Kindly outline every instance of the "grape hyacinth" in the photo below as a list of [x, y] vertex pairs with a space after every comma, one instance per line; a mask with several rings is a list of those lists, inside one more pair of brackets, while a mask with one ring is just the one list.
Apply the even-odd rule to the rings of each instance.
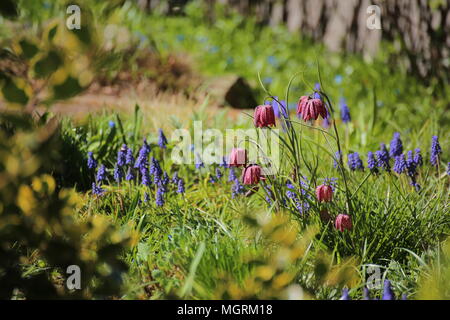
[[147, 167], [143, 167], [140, 171], [141, 172], [141, 176], [142, 180], [141, 181], [142, 185], [149, 186], [151, 186], [152, 182], [149, 173], [149, 169], [148, 171]]
[[227, 157], [223, 156], [222, 158], [222, 162], [218, 165], [221, 167], [225, 168], [229, 168], [229, 163], [228, 165]]
[[389, 280], [385, 280], [384, 284], [384, 288], [383, 293], [382, 300], [395, 300], [395, 295], [391, 287], [391, 283]]
[[413, 152], [411, 150], [407, 152], [406, 167], [406, 172], [410, 178], [411, 177], [413, 180], [416, 175], [416, 174], [417, 165], [414, 159]]
[[364, 287], [363, 290], [363, 300], [371, 300], [370, 293], [369, 289], [366, 287]]
[[335, 152], [335, 156], [334, 158], [336, 159], [333, 159], [333, 166], [334, 168], [338, 168], [339, 165], [341, 160], [342, 160], [342, 152], [338, 151]]
[[400, 134], [399, 132], [395, 132], [390, 144], [390, 149], [389, 153], [390, 157], [394, 158], [397, 156], [401, 155], [403, 152], [403, 146], [402, 142], [400, 138]]
[[161, 177], [162, 173], [163, 173], [158, 161], [153, 157], [151, 158], [150, 173], [152, 176], [153, 174], [153, 179], [155, 184], [159, 184]]
[[350, 111], [346, 103], [344, 98], [342, 98], [340, 102], [340, 110], [341, 118], [343, 122], [343, 123], [347, 123], [351, 121]]
[[[330, 186], [333, 192], [335, 192], [336, 186], [337, 186], [337, 182], [338, 178], [333, 177], [329, 178], [328, 177], [323, 179], [323, 184]], [[301, 185], [304, 186], [306, 185], [307, 188], [307, 184], [305, 182], [301, 181]]]
[[404, 154], [401, 154], [397, 156], [396, 155], [393, 169], [396, 173], [400, 174], [406, 171], [407, 167], [407, 164], [405, 160]]
[[158, 144], [160, 148], [165, 149], [167, 144], [168, 144], [167, 138], [166, 138], [162, 129], [161, 128], [158, 130], [159, 134], [158, 139]]
[[232, 188], [232, 197], [233, 199], [237, 197], [239, 195], [244, 193], [245, 191], [245, 190], [244, 186], [240, 183], [239, 179], [235, 179]]
[[125, 179], [128, 181], [134, 180], [135, 178], [135, 176], [131, 168], [128, 168], [128, 169]]
[[123, 177], [123, 173], [121, 169], [117, 163], [115, 167], [114, 166], [114, 171], [113, 175], [116, 182], [119, 183], [121, 182], [119, 181], [121, 181]]
[[101, 165], [98, 169], [97, 171], [97, 175], [96, 178], [97, 182], [99, 182], [103, 181], [106, 177], [106, 169], [105, 165]]
[[216, 168], [215, 172], [217, 180], [219, 180], [223, 177], [223, 173], [221, 172], [219, 168]]
[[273, 197], [273, 193], [270, 185], [264, 185], [264, 190], [266, 191], [266, 195], [265, 198], [268, 204], [271, 205], [272, 205], [273, 201], [272, 202]]
[[235, 172], [235, 169], [231, 167], [229, 173], [228, 182], [229, 182], [233, 181], [237, 179]]
[[195, 165], [196, 169], [204, 168], [204, 164], [201, 158], [198, 154], [196, 154], [195, 161]]
[[123, 144], [119, 150], [118, 152], [117, 159], [117, 165], [120, 167], [124, 166], [126, 163], [126, 158], [127, 148], [126, 144]]
[[442, 152], [442, 150], [440, 146], [439, 141], [437, 136], [433, 136], [432, 139], [431, 152], [430, 161], [433, 166], [437, 167], [439, 162], [439, 156]]
[[144, 203], [145, 203], [149, 201], [150, 199], [150, 197], [148, 193], [146, 191], [144, 194], [144, 201], [143, 199]]
[[162, 206], [165, 204], [164, 197], [164, 191], [160, 188], [157, 189], [156, 197], [155, 201], [157, 206], [161, 207]]
[[[287, 182], [286, 186], [289, 190], [286, 191], [286, 197], [294, 202], [295, 206], [295, 207], [300, 214], [306, 213], [310, 208], [310, 206], [308, 202], [302, 202], [297, 192], [295, 192], [295, 187], [291, 182]], [[300, 193], [303, 197], [307, 196], [309, 198], [311, 197], [307, 194], [306, 190], [308, 186], [306, 182], [304, 181], [300, 181]]]
[[281, 115], [280, 110], [280, 106], [278, 102], [278, 96], [274, 96], [272, 101], [266, 101], [265, 100], [264, 105], [270, 105], [272, 106], [274, 111], [275, 117], [280, 118], [281, 118], [282, 113]]
[[390, 165], [389, 163], [390, 157], [385, 144], [381, 142], [380, 146], [380, 150], [376, 151], [377, 165], [379, 167], [384, 169], [389, 172], [390, 170]]
[[449, 177], [450, 175], [450, 162], [448, 162], [447, 165], [447, 171], [446, 172]]
[[128, 165], [132, 165], [135, 161], [133, 154], [133, 152], [131, 148], [127, 148], [126, 156], [125, 160], [125, 164]]
[[415, 150], [414, 159], [415, 164], [417, 167], [421, 167], [423, 164], [423, 159], [421, 154], [421, 150], [420, 148], [416, 148]]
[[150, 151], [150, 147], [147, 143], [145, 139], [144, 140], [143, 144], [139, 151], [138, 157], [136, 161], [134, 166], [135, 168], [139, 168], [146, 167], [148, 162], [148, 156]]
[[342, 295], [340, 299], [341, 300], [351, 300], [351, 298], [349, 296], [349, 292], [347, 288], [344, 288], [343, 291]]
[[170, 181], [170, 179], [167, 173], [168, 172], [164, 172], [162, 176], [162, 177], [159, 182], [159, 186], [163, 189], [164, 192], [167, 192], [167, 187]]
[[93, 183], [92, 184], [92, 193], [96, 195], [103, 195], [104, 191], [104, 188], [103, 190], [99, 184], [98, 186], [95, 182]]
[[185, 193], [185, 189], [184, 180], [180, 178], [178, 181], [177, 186], [177, 190], [176, 192], [180, 194], [181, 194]]
[[348, 156], [348, 164], [349, 168], [353, 171], [360, 170], [364, 170], [364, 167], [361, 159], [360, 158], [358, 153], [356, 152], [354, 153], [350, 153]]
[[213, 184], [216, 182], [217, 182], [217, 180], [215, 176], [211, 174], [209, 177], [209, 182]]
[[313, 95], [315, 99], [321, 99], [321, 97], [319, 93], [317, 92], [321, 90], [321, 88], [320, 83], [315, 83], [314, 91], [315, 91]]
[[173, 175], [172, 179], [171, 180], [174, 185], [178, 185], [178, 183], [180, 179], [178, 175], [178, 172], [175, 172]]
[[97, 163], [93, 156], [93, 152], [88, 152], [88, 156], [87, 165], [89, 169], [95, 169], [97, 167]]
[[373, 173], [378, 173], [377, 162], [373, 153], [374, 152], [369, 151], [367, 155], [367, 166], [369, 170]]
[[331, 128], [330, 127], [331, 125], [330, 116], [327, 112], [327, 116], [323, 119], [322, 123], [322, 127], [325, 129]]

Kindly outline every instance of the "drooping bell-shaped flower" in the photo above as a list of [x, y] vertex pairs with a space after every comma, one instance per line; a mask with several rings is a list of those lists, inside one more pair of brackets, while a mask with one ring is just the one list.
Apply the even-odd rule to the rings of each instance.
[[254, 113], [254, 125], [257, 127], [261, 128], [265, 127], [276, 126], [275, 117], [274, 111], [272, 106], [270, 105], [261, 105], [257, 107], [256, 106]]
[[335, 221], [335, 225], [336, 229], [342, 232], [345, 230], [351, 230], [352, 228], [352, 224], [351, 217], [348, 215], [344, 214], [340, 214], [336, 217]]
[[322, 100], [315, 98], [311, 98], [307, 96], [302, 96], [299, 101], [297, 107], [297, 114], [305, 121], [313, 120], [317, 120], [319, 115], [324, 119], [326, 118], [328, 113]]
[[251, 165], [247, 167], [246, 167], [243, 172], [243, 184], [246, 185], [251, 185], [258, 184], [261, 178], [261, 167], [257, 165]]
[[245, 165], [247, 161], [247, 154], [245, 149], [241, 148], [233, 148], [231, 151], [229, 161], [229, 166], [236, 167]]
[[333, 192], [331, 186], [324, 184], [323, 185], [319, 185], [316, 189], [316, 195], [319, 202], [329, 202], [332, 200]]

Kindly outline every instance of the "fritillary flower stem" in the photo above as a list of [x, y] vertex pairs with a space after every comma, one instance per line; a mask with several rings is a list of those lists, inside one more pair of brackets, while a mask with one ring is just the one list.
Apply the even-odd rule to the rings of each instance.
[[[341, 155], [338, 160], [339, 162], [339, 166], [338, 166], [344, 182], [346, 196], [346, 200], [347, 210], [350, 214], [351, 208], [350, 195], [347, 181], [347, 177], [344, 168], [343, 158]], [[340, 141], [340, 137], [337, 129], [335, 120], [333, 118], [332, 120], [334, 133], [335, 133], [336, 142], [339, 153], [339, 154], [343, 155]], [[330, 114], [333, 114], [333, 109], [332, 104], [329, 98], [325, 93], [321, 91], [320, 93], [325, 97], [329, 106], [331, 110]]]

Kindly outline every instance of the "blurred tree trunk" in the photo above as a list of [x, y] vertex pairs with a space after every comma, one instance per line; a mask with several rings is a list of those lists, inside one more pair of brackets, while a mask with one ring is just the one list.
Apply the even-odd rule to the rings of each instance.
[[[220, 3], [229, 10], [235, 10], [243, 15], [254, 15], [259, 23], [274, 25], [285, 24], [290, 32], [299, 32], [315, 40], [323, 42], [330, 50], [335, 51], [344, 50], [350, 52], [360, 53], [369, 58], [377, 52], [380, 42], [384, 39], [392, 41], [397, 49], [397, 54], [391, 58], [392, 64], [396, 66], [400, 63], [406, 66], [409, 71], [425, 80], [435, 77], [448, 82], [450, 78], [450, 0], [445, 0], [344, 0], [205, 0], [209, 19], [212, 23], [214, 19], [213, 8], [216, 3]], [[166, 5], [165, 13], [171, 13], [174, 7], [185, 5], [190, 0], [137, 0], [142, 9], [149, 10]], [[370, 5], [377, 5], [381, 10], [381, 29], [370, 29], [367, 25], [370, 18], [375, 13], [367, 12]]]

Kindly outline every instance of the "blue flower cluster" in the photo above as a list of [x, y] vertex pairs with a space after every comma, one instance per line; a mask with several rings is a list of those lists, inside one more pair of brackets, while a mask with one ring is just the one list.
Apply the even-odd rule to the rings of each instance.
[[[399, 175], [404, 174], [410, 179], [410, 183], [418, 192], [421, 188], [417, 181], [419, 173], [418, 169], [423, 166], [424, 161], [420, 148], [407, 151], [405, 155], [403, 152], [403, 143], [400, 137], [400, 133], [396, 132], [391, 140], [389, 152], [384, 142], [380, 144], [380, 149], [374, 152], [370, 151], [367, 154], [367, 167], [372, 174], [379, 174], [381, 169], [387, 172], [390, 172], [391, 168], [390, 160], [393, 159], [393, 171]], [[430, 156], [430, 163], [437, 168], [439, 162], [439, 158], [442, 150], [437, 136], [433, 136], [432, 140]], [[358, 153], [357, 152], [348, 154], [348, 168], [353, 171], [360, 170], [365, 170]], [[339, 160], [341, 155], [338, 151], [334, 156]], [[334, 167], [338, 167], [338, 162], [334, 158]]]
[[[173, 191], [180, 194], [185, 193], [185, 187], [184, 180], [175, 173], [171, 181], [167, 172], [162, 169], [160, 164], [155, 157], [151, 157], [151, 163], [149, 160], [151, 150], [150, 146], [145, 139], [140, 147], [136, 160], [133, 154], [133, 149], [124, 144], [120, 148], [117, 153], [117, 157], [113, 171], [113, 178], [116, 183], [121, 183], [124, 178], [129, 182], [138, 181], [147, 188], [144, 194], [143, 202], [146, 203], [150, 200], [152, 193], [155, 197], [155, 202], [157, 206], [163, 206], [165, 202], [164, 197], [166, 193], [170, 191], [170, 184], [172, 181], [173, 187]], [[104, 195], [105, 191], [102, 187], [103, 183], [107, 182], [107, 170], [104, 164], [97, 167], [97, 163], [92, 152], [88, 152], [87, 157], [87, 165], [89, 169], [97, 169], [94, 183], [92, 185], [92, 193], [99, 196]], [[167, 141], [162, 130], [159, 130], [158, 144], [162, 149], [166, 149]]]
[[[392, 288], [391, 282], [389, 280], [385, 280], [381, 300], [396, 300], [396, 297], [394, 292]], [[370, 292], [368, 288], [364, 287], [363, 292], [363, 300], [379, 300], [377, 299], [371, 299]], [[340, 300], [351, 300], [348, 289], [344, 287], [343, 291], [342, 296]], [[407, 298], [406, 294], [403, 294], [401, 299], [403, 300], [407, 300]]]

